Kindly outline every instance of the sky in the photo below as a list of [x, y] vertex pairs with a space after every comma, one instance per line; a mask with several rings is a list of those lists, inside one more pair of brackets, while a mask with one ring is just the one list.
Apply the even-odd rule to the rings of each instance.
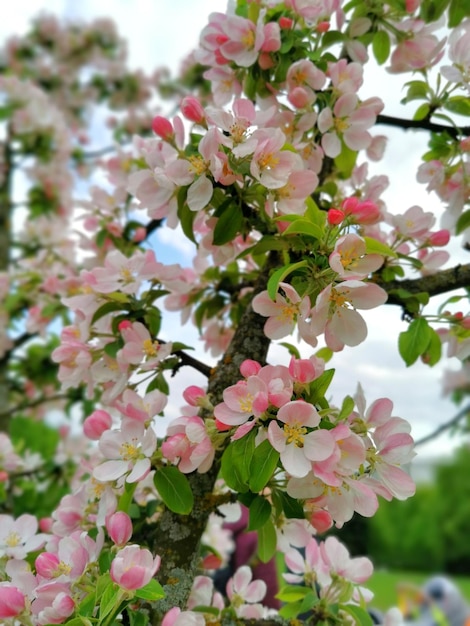
[[[31, 18], [41, 11], [51, 12], [63, 18], [77, 18], [85, 20], [96, 17], [110, 17], [116, 21], [120, 32], [129, 42], [129, 60], [132, 67], [140, 67], [148, 71], [160, 66], [166, 66], [176, 72], [180, 62], [197, 44], [199, 32], [206, 23], [210, 11], [225, 11], [225, 0], [101, 0], [17, 0], [3, 8], [0, 24], [0, 39], [24, 32]], [[433, 431], [438, 424], [451, 418], [459, 409], [442, 395], [440, 379], [444, 368], [459, 369], [456, 363], [442, 363], [432, 368], [419, 364], [407, 369], [398, 354], [397, 345], [398, 333], [408, 327], [401, 319], [399, 307], [391, 306], [367, 314], [369, 336], [365, 343], [355, 349], [347, 348], [333, 359], [331, 365], [337, 369], [331, 389], [332, 398], [339, 404], [346, 394], [354, 394], [359, 379], [369, 403], [379, 397], [389, 396], [395, 403], [394, 413], [410, 421], [413, 426], [412, 435], [418, 439]], [[437, 201], [415, 182], [416, 158], [426, 151], [425, 133], [395, 130], [382, 127], [377, 132], [389, 135], [386, 159], [373, 166], [372, 173], [385, 173], [389, 176], [391, 184], [384, 196], [390, 211], [394, 212], [403, 211], [415, 203], [438, 214], [441, 210]], [[402, 78], [389, 75], [373, 67], [367, 71], [361, 94], [363, 98], [379, 95], [387, 103], [383, 113], [405, 117], [411, 113], [399, 103], [402, 94]], [[460, 439], [444, 436], [419, 449], [420, 456], [428, 458], [441, 458], [458, 445]], [[181, 241], [176, 250], [177, 261], [191, 263], [190, 248]], [[286, 352], [276, 347], [270, 355], [273, 361], [285, 362]], [[204, 382], [198, 375], [188, 373], [186, 383], [195, 384]], [[186, 329], [181, 329], [179, 339], [191, 343], [191, 337]], [[174, 236], [161, 234], [161, 245], [169, 245]], [[458, 252], [459, 262], [468, 262], [465, 256]]]

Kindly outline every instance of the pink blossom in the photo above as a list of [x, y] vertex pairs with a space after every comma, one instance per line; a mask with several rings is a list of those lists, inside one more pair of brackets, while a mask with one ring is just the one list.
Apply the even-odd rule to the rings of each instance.
[[75, 605], [69, 585], [61, 582], [54, 581], [49, 583], [43, 584], [37, 587], [35, 591], [36, 598], [33, 601], [31, 607], [32, 613], [37, 616], [37, 623], [41, 626], [49, 624], [59, 624], [65, 621], [75, 610]]
[[266, 365], [259, 370], [258, 375], [259, 379], [263, 381], [266, 385], [269, 404], [279, 408], [285, 404], [291, 399], [293, 392], [293, 381], [289, 371], [285, 366], [279, 365]]
[[151, 422], [153, 418], [162, 412], [167, 403], [167, 396], [157, 389], [154, 390], [142, 396], [135, 391], [127, 388], [122, 395], [120, 400], [116, 401], [115, 405], [122, 414], [129, 418], [142, 422], [146, 425]]
[[330, 576], [333, 574], [340, 576], [347, 581], [360, 584], [366, 581], [373, 573], [373, 567], [371, 561], [365, 557], [359, 557], [351, 558], [347, 549], [335, 536], [329, 536], [325, 541], [320, 544], [320, 550], [324, 563], [329, 569]]
[[203, 614], [190, 611], [183, 611], [178, 607], [172, 607], [165, 615], [160, 626], [205, 626], [206, 622]]
[[317, 378], [323, 373], [325, 366], [324, 360], [314, 356], [309, 357], [309, 359], [297, 359], [292, 355], [289, 365], [289, 373], [293, 380], [298, 383], [303, 384], [311, 382]]
[[14, 618], [21, 614], [25, 607], [26, 601], [25, 596], [19, 588], [7, 582], [0, 582], [0, 618], [5, 619]]
[[289, 100], [296, 106], [299, 96], [302, 96], [302, 103], [299, 108], [302, 108], [308, 104], [312, 104], [316, 98], [316, 92], [322, 89], [326, 81], [326, 75], [320, 70], [309, 60], [304, 59], [295, 62], [289, 67], [286, 79], [288, 95]]
[[279, 212], [284, 215], [295, 214], [303, 215], [306, 207], [305, 202], [307, 197], [309, 197], [318, 186], [318, 177], [316, 173], [310, 170], [296, 170], [290, 174], [285, 185], [272, 191], [272, 197]]
[[164, 456], [170, 461], [177, 464], [181, 472], [186, 473], [192, 472], [196, 470], [201, 473], [207, 472], [210, 468], [214, 459], [215, 451], [206, 429], [204, 421], [198, 416], [182, 417], [172, 421], [168, 427], [166, 440], [162, 444], [161, 449]]
[[[329, 457], [333, 451], [334, 445], [334, 439], [327, 430], [318, 430], [310, 433], [309, 430], [319, 425], [320, 417], [315, 408], [308, 403], [300, 400], [288, 402], [280, 408], [277, 415], [277, 420], [272, 420], [269, 424], [268, 431], [268, 438], [271, 444], [280, 454], [281, 461], [285, 469], [294, 476], [302, 477], [308, 474], [312, 467], [312, 461], [323, 460]], [[278, 425], [277, 421], [283, 422], [282, 428]]]
[[90, 439], [94, 440], [98, 440], [105, 431], [111, 428], [112, 424], [112, 417], [108, 412], [100, 409], [97, 409], [84, 420], [83, 427], [84, 434]]
[[205, 111], [198, 98], [191, 96], [186, 96], [181, 102], [181, 110], [185, 118], [196, 123], [201, 125], [205, 124]]
[[223, 402], [215, 406], [214, 410], [214, 414], [217, 419], [224, 424], [232, 426], [238, 426], [245, 423], [252, 416], [259, 417], [268, 407], [268, 391], [265, 382], [256, 376], [251, 376], [245, 381], [240, 381], [224, 390], [223, 395]]
[[253, 177], [268, 189], [278, 189], [285, 186], [288, 182], [291, 172], [302, 168], [300, 156], [288, 150], [281, 150], [286, 142], [286, 138], [283, 132], [278, 128], [262, 129], [255, 132], [252, 138], [256, 140], [256, 145], [250, 166], [250, 171]]
[[316, 333], [319, 334], [324, 331], [327, 345], [333, 350], [338, 351], [343, 349], [344, 345], [354, 346], [364, 341], [367, 335], [367, 327], [363, 319], [355, 309], [370, 309], [382, 305], [387, 299], [387, 293], [380, 287], [372, 283], [365, 283], [355, 280], [348, 280], [336, 285], [328, 285], [319, 295], [311, 314], [311, 323]]
[[392, 224], [400, 235], [411, 238], [420, 239], [425, 239], [429, 236], [429, 232], [435, 222], [435, 217], [433, 213], [429, 212], [424, 212], [422, 208], [416, 205], [415, 205], [407, 209], [404, 214], [392, 216]]
[[154, 558], [149, 550], [145, 549], [141, 549], [138, 545], [129, 545], [118, 551], [111, 564], [110, 571], [110, 575], [113, 581], [126, 590], [136, 590], [148, 584], [160, 566], [160, 558], [158, 555]]
[[106, 528], [111, 539], [116, 546], [124, 546], [131, 538], [133, 531], [132, 522], [128, 514], [123, 511], [116, 511], [106, 522]]
[[[426, 27], [421, 20], [408, 19], [400, 24], [400, 30], [406, 30], [408, 37], [401, 40], [392, 54], [388, 71], [392, 73], [411, 72], [409, 71], [423, 70], [431, 67], [437, 63], [442, 57], [444, 53], [445, 38], [439, 41], [437, 37], [430, 32], [430, 27]], [[410, 32], [413, 35], [409, 37]]]
[[10, 558], [21, 559], [25, 558], [29, 552], [33, 552], [41, 548], [47, 539], [47, 535], [41, 533], [37, 534], [38, 526], [38, 519], [34, 516], [26, 513], [21, 515], [16, 519], [9, 515], [5, 514], [0, 515], [0, 557], [5, 556]]
[[238, 568], [232, 578], [227, 582], [226, 591], [231, 604], [236, 610], [242, 605], [246, 603], [259, 603], [264, 597], [267, 590], [267, 584], [262, 580], [252, 580], [252, 572], [249, 566], [245, 565]]
[[365, 240], [357, 234], [351, 233], [339, 238], [335, 244], [334, 250], [329, 257], [329, 263], [331, 268], [336, 271], [341, 279], [363, 279], [381, 267], [385, 259], [380, 254], [367, 254]]
[[328, 62], [328, 75], [336, 91], [341, 94], [348, 93], [357, 93], [363, 82], [363, 66], [357, 62], [348, 62], [347, 59], [343, 58], [335, 62]]
[[155, 451], [157, 443], [156, 435], [152, 428], [145, 429], [144, 423], [127, 418], [123, 420], [121, 430], [109, 430], [104, 432], [99, 442], [99, 449], [107, 460], [93, 469], [93, 475], [99, 482], [114, 481], [126, 474], [126, 482], [136, 482], [144, 479], [150, 471], [150, 458]]
[[151, 335], [148, 329], [140, 322], [133, 322], [129, 325], [120, 325], [121, 334], [124, 341], [124, 345], [115, 356], [118, 364], [125, 367], [129, 364], [137, 365], [143, 370], [154, 369], [157, 364], [171, 354], [172, 344], [161, 344], [155, 339]]
[[308, 297], [301, 298], [293, 287], [287, 283], [281, 282], [279, 288], [275, 301], [270, 298], [267, 291], [262, 292], [253, 298], [252, 305], [255, 312], [268, 318], [265, 324], [264, 329], [265, 335], [271, 339], [280, 339], [293, 332], [298, 316], [308, 317], [310, 310], [310, 302]]

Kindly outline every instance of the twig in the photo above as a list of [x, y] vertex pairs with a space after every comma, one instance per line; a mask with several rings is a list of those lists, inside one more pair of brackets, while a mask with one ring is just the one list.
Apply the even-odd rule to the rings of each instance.
[[420, 446], [438, 437], [444, 432], [448, 430], [459, 423], [462, 419], [470, 415], [470, 405], [467, 405], [460, 411], [451, 419], [438, 427], [433, 431], [427, 435], [415, 441], [415, 447]]

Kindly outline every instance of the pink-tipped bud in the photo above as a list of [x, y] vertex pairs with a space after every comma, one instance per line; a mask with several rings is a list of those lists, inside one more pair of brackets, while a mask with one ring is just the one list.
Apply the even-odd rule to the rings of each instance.
[[246, 379], [247, 377], [257, 375], [261, 368], [261, 365], [256, 361], [250, 359], [246, 359], [241, 363], [240, 368], [240, 372]]
[[206, 393], [203, 388], [193, 385], [186, 388], [183, 392], [183, 396], [186, 402], [191, 406], [197, 407], [201, 405], [201, 400], [206, 397]]
[[293, 380], [302, 384], [311, 382], [315, 379], [317, 375], [314, 364], [311, 360], [307, 359], [296, 359], [293, 355], [289, 364], [289, 373]]
[[185, 118], [189, 120], [198, 124], [205, 124], [205, 112], [200, 102], [196, 97], [192, 96], [188, 96], [182, 99], [181, 106], [181, 111]]
[[160, 116], [155, 116], [152, 121], [152, 129], [155, 134], [165, 140], [171, 139], [173, 137], [174, 133], [173, 127], [171, 123], [167, 118]]
[[445, 246], [449, 243], [450, 237], [450, 231], [446, 229], [443, 229], [430, 234], [429, 239], [429, 243], [433, 246], [439, 247], [440, 246]]
[[35, 567], [38, 574], [43, 577], [47, 579], [51, 579], [55, 577], [57, 573], [60, 562], [60, 560], [57, 554], [47, 552], [43, 552], [37, 557], [35, 561]]
[[421, 0], [405, 0], [405, 9], [407, 13], [414, 13], [415, 11], [420, 5]]
[[328, 210], [327, 216], [327, 220], [330, 225], [337, 225], [341, 224], [345, 217], [345, 216], [344, 212], [339, 209], [333, 209], [333, 208]]
[[305, 108], [307, 106], [314, 100], [314, 95], [312, 91], [307, 89], [303, 87], [296, 87], [290, 90], [287, 97], [290, 103], [295, 107], [299, 109]]
[[310, 521], [311, 524], [316, 530], [319, 534], [323, 533], [330, 529], [333, 525], [333, 521], [331, 515], [327, 511], [319, 510], [314, 512], [311, 516]]
[[44, 517], [39, 520], [39, 529], [44, 533], [51, 533], [54, 521], [52, 517]]
[[134, 232], [132, 239], [133, 242], [138, 243], [144, 241], [147, 236], [147, 232], [146, 228], [142, 226], [143, 227], [138, 227]]
[[19, 615], [25, 608], [25, 596], [17, 587], [8, 583], [2, 583], [0, 586], [0, 618], [3, 619], [13, 618]]
[[353, 196], [352, 197], [345, 199], [342, 204], [342, 208], [345, 214], [354, 218], [354, 221], [359, 224], [366, 225], [370, 225], [375, 223], [381, 219], [381, 215], [378, 206], [373, 202], [369, 200], [360, 201], [357, 197]]
[[130, 539], [133, 531], [132, 522], [128, 514], [122, 511], [118, 511], [110, 516], [106, 523], [106, 527], [111, 540], [118, 546], [124, 546]]
[[0, 473], [0, 483], [3, 482], [7, 482], [9, 478], [9, 475], [7, 471], [1, 470]]
[[124, 320], [118, 323], [118, 330], [121, 332], [130, 328], [132, 328], [132, 322], [128, 320]]
[[287, 17], [281, 17], [279, 20], [279, 25], [281, 29], [283, 29], [287, 30], [292, 29], [294, 23], [292, 19]]
[[105, 431], [110, 429], [112, 425], [112, 417], [108, 412], [98, 409], [85, 419], [83, 426], [84, 433], [90, 440], [98, 440]]
[[330, 28], [330, 22], [326, 21], [323, 21], [318, 23], [315, 30], [320, 33], [326, 33]]

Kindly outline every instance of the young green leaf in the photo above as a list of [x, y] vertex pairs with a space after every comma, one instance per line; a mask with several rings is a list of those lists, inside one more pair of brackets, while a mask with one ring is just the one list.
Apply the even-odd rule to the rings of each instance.
[[168, 508], [175, 513], [183, 515], [189, 514], [193, 508], [194, 498], [187, 477], [179, 471], [176, 467], [170, 466], [163, 467], [155, 472], [154, 483], [163, 501]]

